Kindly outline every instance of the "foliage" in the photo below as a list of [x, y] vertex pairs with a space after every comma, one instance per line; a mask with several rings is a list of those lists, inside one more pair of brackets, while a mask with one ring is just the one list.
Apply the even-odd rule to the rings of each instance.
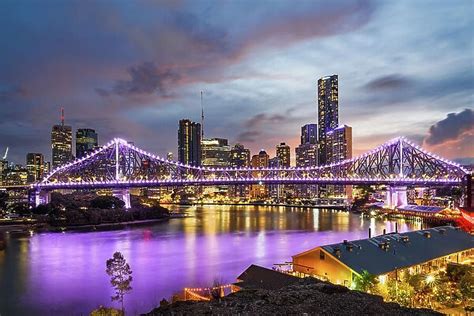
[[100, 307], [90, 313], [90, 316], [120, 316], [124, 315], [122, 311], [114, 308], [109, 308], [101, 306]]
[[459, 282], [465, 275], [470, 273], [474, 273], [474, 268], [468, 265], [457, 264], [455, 263], [451, 263], [447, 265], [446, 273], [449, 279], [450, 280], [454, 282]]
[[8, 204], [7, 210], [10, 212], [18, 214], [21, 216], [29, 215], [30, 214], [30, 210], [27, 204], [28, 203], [20, 202], [16, 202], [18, 203], [13, 203], [9, 205]]
[[370, 274], [367, 270], [363, 270], [361, 274], [355, 278], [355, 289], [360, 291], [372, 293], [374, 292], [378, 283], [378, 280], [376, 275]]
[[123, 256], [120, 252], [115, 252], [112, 258], [108, 259], [106, 263], [106, 272], [111, 278], [110, 282], [116, 293], [111, 297], [112, 301], [116, 300], [120, 302], [122, 309], [122, 313], [124, 310], [124, 304], [123, 306], [124, 295], [128, 293], [132, 290], [131, 283], [133, 279], [132, 276], [132, 271], [129, 265]]
[[390, 280], [387, 282], [388, 296], [389, 300], [396, 302], [402, 306], [410, 307], [413, 305], [414, 289], [409, 283], [405, 281], [400, 281]]
[[124, 207], [125, 203], [121, 200], [115, 197], [111, 196], [97, 196], [97, 197], [93, 199], [90, 203], [91, 208], [108, 209], [121, 209]]
[[5, 210], [7, 207], [7, 203], [9, 196], [10, 195], [6, 192], [0, 192], [0, 210]]
[[458, 288], [461, 295], [461, 297], [464, 303], [469, 300], [474, 300], [474, 274], [472, 270], [462, 276], [458, 283]]

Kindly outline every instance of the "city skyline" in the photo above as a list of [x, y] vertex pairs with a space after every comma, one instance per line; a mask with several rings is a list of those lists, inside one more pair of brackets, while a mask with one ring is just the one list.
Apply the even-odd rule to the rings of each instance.
[[[114, 137], [122, 137], [149, 151], [164, 154], [171, 151], [177, 156], [176, 140], [177, 122], [183, 118], [200, 121], [200, 90], [204, 91], [203, 99], [206, 118], [206, 138], [229, 138], [229, 144], [242, 143], [254, 153], [263, 148], [273, 157], [276, 144], [286, 142], [293, 150], [299, 143], [299, 129], [305, 124], [317, 122], [317, 78], [333, 74], [339, 75], [339, 121], [353, 127], [354, 156], [398, 135], [405, 135], [431, 151], [450, 159], [472, 157], [474, 136], [472, 102], [473, 70], [468, 51], [472, 51], [472, 3], [459, 1], [420, 8], [420, 4], [405, 2], [380, 4], [369, 1], [340, 1], [324, 7], [313, 2], [301, 2], [296, 7], [282, 1], [267, 13], [258, 3], [252, 15], [243, 16], [251, 2], [242, 2], [219, 6], [183, 2], [175, 5], [161, 3], [162, 13], [146, 9], [156, 4], [122, 4], [109, 10], [98, 3], [88, 6], [75, 5], [79, 13], [94, 11], [90, 18], [98, 32], [92, 33], [83, 19], [76, 16], [74, 28], [69, 22], [75, 15], [70, 8], [55, 4], [51, 16], [65, 16], [52, 25], [41, 14], [42, 9], [32, 3], [24, 8], [6, 3], [0, 4], [11, 14], [2, 21], [2, 39], [12, 39], [7, 30], [18, 31], [18, 36], [6, 47], [0, 66], [5, 70], [0, 76], [0, 115], [4, 118], [0, 125], [0, 153], [10, 146], [9, 160], [23, 163], [27, 152], [40, 152], [50, 161], [49, 136], [51, 126], [58, 123], [58, 109], [65, 106], [68, 124], [75, 128], [94, 128], [104, 142]], [[22, 64], [16, 52], [27, 52], [32, 44], [31, 38], [44, 38], [37, 46], [37, 52]], [[225, 18], [231, 12], [258, 31], [253, 33]], [[126, 28], [127, 19], [135, 20], [147, 16], [134, 33]], [[87, 36], [88, 45], [81, 47], [80, 36]], [[120, 52], [103, 51], [104, 43]], [[73, 36], [67, 37], [64, 32], [73, 28]], [[178, 49], [163, 44], [180, 43]], [[20, 17], [24, 18], [35, 17], [27, 24]], [[364, 46], [371, 42], [371, 50]], [[152, 35], [159, 26], [161, 31]], [[285, 36], [279, 35], [284, 27]], [[334, 19], [324, 19], [325, 14]], [[120, 40], [112, 36], [116, 32]], [[190, 48], [184, 53], [182, 47]]]

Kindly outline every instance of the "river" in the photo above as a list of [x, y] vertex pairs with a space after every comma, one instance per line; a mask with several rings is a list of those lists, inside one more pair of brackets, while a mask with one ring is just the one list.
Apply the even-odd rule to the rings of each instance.
[[[374, 234], [381, 234], [384, 228], [389, 232], [395, 230], [395, 221], [363, 218], [358, 215], [343, 211], [305, 208], [250, 206], [195, 206], [178, 208], [191, 217], [172, 219], [167, 222], [115, 231], [92, 232], [44, 233], [21, 236], [6, 235], [7, 249], [0, 253], [0, 315], [86, 315], [99, 305], [119, 307], [117, 302], [111, 302], [112, 289], [105, 271], [105, 262], [116, 251], [122, 252], [133, 270], [132, 292], [125, 297], [126, 315], [134, 315], [150, 311], [163, 298], [167, 298], [186, 287], [203, 287], [211, 285], [215, 279], [231, 283], [247, 267], [253, 263], [268, 267], [291, 260], [292, 255], [319, 245], [367, 237], [369, 226]], [[420, 223], [406, 222], [401, 219], [398, 223], [399, 231], [420, 229]]]

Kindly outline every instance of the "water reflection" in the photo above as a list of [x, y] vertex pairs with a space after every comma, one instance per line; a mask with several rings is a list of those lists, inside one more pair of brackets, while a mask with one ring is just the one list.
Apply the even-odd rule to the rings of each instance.
[[[192, 218], [175, 219], [148, 227], [141, 227], [120, 231], [56, 234], [48, 233], [18, 238], [14, 237], [7, 238], [7, 250], [0, 254], [0, 315], [32, 314], [39, 315], [85, 314], [99, 305], [111, 305], [110, 299], [111, 291], [105, 271], [105, 261], [116, 251], [121, 251], [130, 263], [133, 271], [133, 291], [125, 300], [128, 313], [135, 314], [148, 311], [158, 304], [163, 297], [169, 298], [171, 294], [187, 286], [208, 286], [217, 278], [230, 282], [251, 263], [267, 266], [291, 260], [291, 255], [322, 244], [367, 237], [370, 226], [374, 235], [395, 230], [395, 222], [364, 218], [345, 212], [322, 209], [310, 209], [275, 207], [230, 206], [215, 206], [211, 207], [191, 207], [184, 209]], [[398, 231], [418, 229], [420, 224], [398, 221]]]

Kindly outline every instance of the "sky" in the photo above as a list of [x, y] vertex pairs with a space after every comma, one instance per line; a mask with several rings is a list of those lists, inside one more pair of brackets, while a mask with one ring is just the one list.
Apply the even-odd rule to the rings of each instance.
[[66, 123], [76, 128], [94, 128], [99, 134], [100, 145], [115, 137], [125, 138], [143, 149], [162, 155], [169, 151], [176, 153], [178, 121], [185, 118], [200, 122], [200, 90], [203, 94], [205, 114], [204, 136], [227, 138], [231, 144], [242, 143], [254, 152], [264, 148], [272, 156], [278, 143], [287, 142], [293, 148], [298, 145], [301, 125], [317, 122], [317, 79], [335, 73], [339, 76], [339, 123], [352, 126], [355, 156], [401, 134], [429, 150], [450, 159], [474, 157], [474, 2], [470, 0], [433, 1], [429, 0], [372, 1], [368, 0], [324, 1], [241, 0], [237, 1], [150, 1], [2, 0], [0, 5], [0, 155], [10, 146], [9, 160], [24, 164], [26, 152], [43, 152], [49, 161], [51, 155], [50, 134], [52, 125], [60, 123], [60, 107], [65, 107]]

